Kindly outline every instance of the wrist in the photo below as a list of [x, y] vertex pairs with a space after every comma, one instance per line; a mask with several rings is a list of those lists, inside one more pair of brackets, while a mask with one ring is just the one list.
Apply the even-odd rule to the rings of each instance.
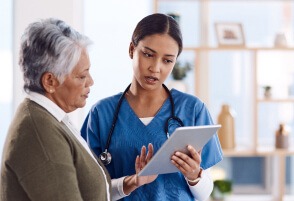
[[202, 173], [203, 169], [202, 171], [201, 167], [197, 178], [193, 180], [191, 180], [185, 177], [185, 178], [189, 184], [189, 185], [193, 185], [191, 186], [195, 185], [201, 180], [202, 176]]
[[130, 176], [126, 176], [123, 183], [123, 190], [125, 194], [129, 194], [133, 191], [138, 188], [137, 180], [136, 175], [132, 175]]

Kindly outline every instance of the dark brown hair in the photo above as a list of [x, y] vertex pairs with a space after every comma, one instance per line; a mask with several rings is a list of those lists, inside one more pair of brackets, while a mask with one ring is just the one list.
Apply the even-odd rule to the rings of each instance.
[[178, 57], [182, 51], [183, 46], [182, 41], [182, 36], [181, 31], [179, 27], [179, 25], [173, 17], [163, 14], [159, 13], [155, 13], [147, 16], [142, 19], [137, 25], [133, 33], [132, 38], [132, 43], [136, 46], [137, 46], [139, 42], [147, 36], [149, 36], [155, 34], [167, 34], [173, 38], [178, 44], [179, 48]]

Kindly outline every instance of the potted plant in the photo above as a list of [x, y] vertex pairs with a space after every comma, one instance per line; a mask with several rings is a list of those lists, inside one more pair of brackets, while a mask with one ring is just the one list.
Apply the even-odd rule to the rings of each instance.
[[232, 181], [228, 180], [215, 180], [214, 182], [214, 186], [213, 190], [211, 194], [212, 199], [215, 201], [224, 201], [228, 195], [230, 195], [232, 191]]
[[267, 98], [271, 98], [272, 93], [271, 95], [271, 89], [272, 87], [268, 85], [267, 85], [263, 87], [264, 89], [264, 97]]
[[187, 86], [183, 81], [183, 79], [187, 76], [187, 72], [191, 70], [191, 66], [189, 62], [187, 62], [183, 64], [178, 61], [177, 61], [171, 73], [172, 79], [169, 84], [169, 88], [174, 88], [178, 90], [183, 92], [187, 92]]
[[181, 80], [185, 78], [187, 74], [187, 72], [191, 70], [191, 64], [188, 62], [187, 62], [184, 64], [182, 64], [178, 61], [177, 61], [172, 71], [172, 73], [171, 73], [174, 80]]

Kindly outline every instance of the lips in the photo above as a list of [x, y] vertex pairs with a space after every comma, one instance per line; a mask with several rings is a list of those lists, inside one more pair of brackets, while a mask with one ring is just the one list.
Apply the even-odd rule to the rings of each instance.
[[87, 92], [87, 93], [83, 95], [83, 97], [88, 98], [88, 96], [90, 92], [91, 91]]
[[149, 83], [154, 83], [160, 80], [156, 77], [150, 76], [145, 76], [146, 81]]

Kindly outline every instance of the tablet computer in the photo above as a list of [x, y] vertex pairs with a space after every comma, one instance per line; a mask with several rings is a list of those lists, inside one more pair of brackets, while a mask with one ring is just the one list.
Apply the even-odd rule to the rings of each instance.
[[176, 129], [170, 137], [160, 148], [154, 155], [146, 166], [139, 172], [138, 176], [143, 176], [161, 174], [171, 173], [180, 171], [171, 162], [171, 157], [175, 151], [181, 151], [187, 153], [189, 153], [187, 149], [187, 145], [192, 145], [199, 152], [203, 147], [222, 125], [206, 125], [204, 126], [198, 126], [180, 127]]

